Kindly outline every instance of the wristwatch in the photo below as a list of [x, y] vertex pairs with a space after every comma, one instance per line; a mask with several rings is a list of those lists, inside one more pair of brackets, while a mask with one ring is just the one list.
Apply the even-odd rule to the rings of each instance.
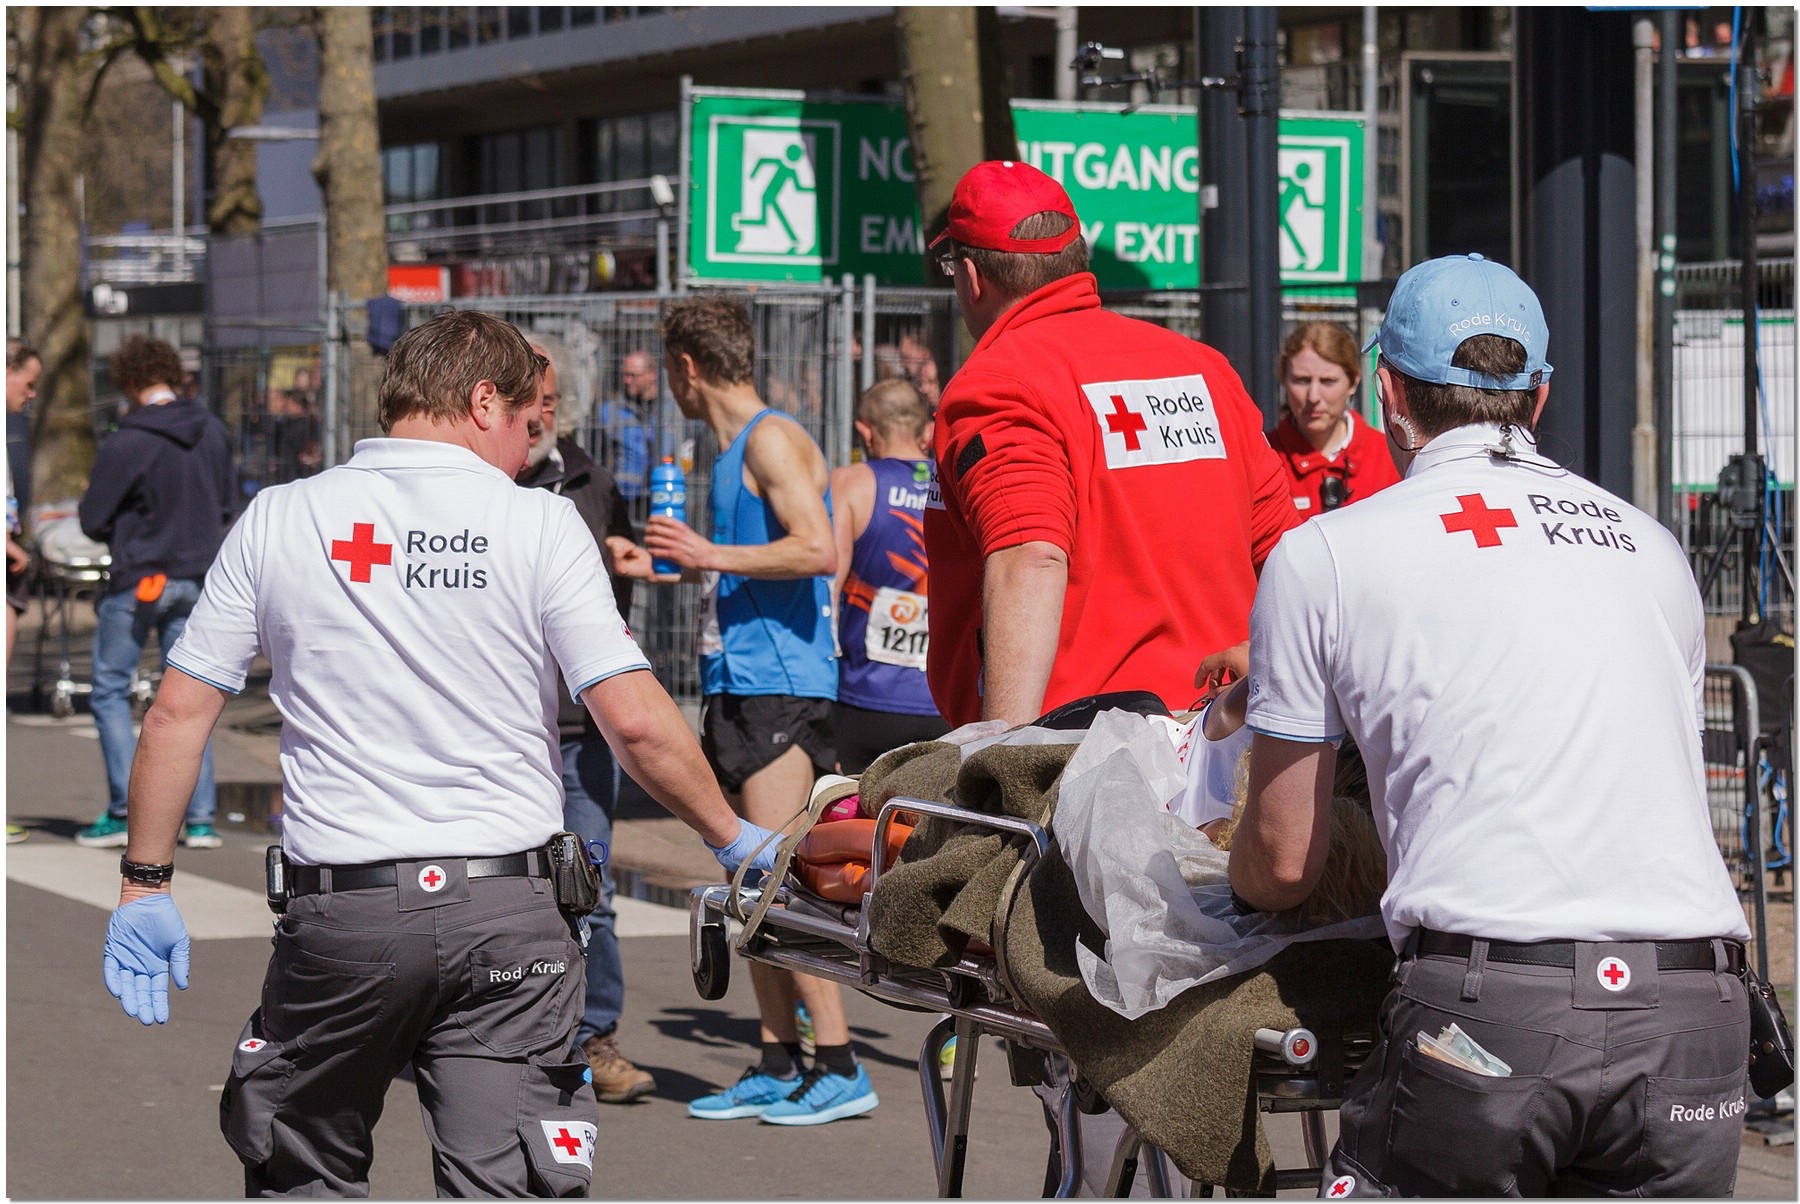
[[121, 854], [120, 863], [120, 872], [123, 877], [136, 884], [148, 886], [157, 886], [170, 882], [176, 869], [173, 864], [148, 864], [132, 862]]

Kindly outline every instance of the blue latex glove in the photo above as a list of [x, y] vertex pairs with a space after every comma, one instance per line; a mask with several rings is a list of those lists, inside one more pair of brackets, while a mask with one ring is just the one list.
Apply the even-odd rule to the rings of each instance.
[[708, 847], [727, 872], [735, 874], [740, 865], [748, 860], [752, 869], [769, 873], [773, 871], [775, 858], [779, 843], [770, 831], [746, 820], [741, 820], [739, 834], [733, 841], [721, 848]]
[[122, 1003], [123, 1010], [147, 1025], [165, 1023], [169, 1020], [169, 985], [171, 977], [180, 990], [188, 987], [190, 960], [190, 938], [171, 896], [160, 894], [139, 899], [120, 907], [112, 914], [103, 951], [103, 972], [108, 991]]

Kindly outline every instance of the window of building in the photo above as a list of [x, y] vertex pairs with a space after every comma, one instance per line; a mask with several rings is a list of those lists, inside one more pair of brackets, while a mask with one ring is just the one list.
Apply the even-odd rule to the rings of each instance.
[[571, 7], [569, 11], [569, 22], [572, 27], [592, 26], [597, 22], [600, 9], [590, 6], [582, 6], [580, 7]]
[[427, 7], [419, 10], [418, 50], [421, 55], [439, 53], [444, 47], [444, 10], [440, 7]]
[[[477, 136], [474, 141], [475, 194], [498, 194], [558, 188], [568, 184], [566, 141], [563, 126], [544, 126]], [[547, 202], [538, 201], [482, 206], [482, 221], [489, 223], [538, 220], [552, 216], [552, 206]]]
[[546, 33], [559, 31], [564, 27], [566, 8], [559, 6], [553, 7], [538, 7], [537, 12], [538, 29], [540, 33]]
[[484, 45], [491, 44], [501, 40], [501, 15], [502, 9], [498, 6], [481, 6], [476, 9], [476, 27], [477, 43]]
[[392, 8], [391, 45], [390, 53], [393, 60], [407, 59], [413, 56], [416, 33], [419, 17], [419, 10], [412, 7]]
[[529, 37], [533, 35], [533, 8], [524, 6], [513, 6], [506, 9], [506, 32], [509, 39]]
[[465, 48], [471, 44], [473, 31], [472, 27], [471, 10], [467, 8], [449, 8], [445, 10], [448, 30], [448, 49], [453, 50]]
[[391, 22], [391, 9], [384, 7], [374, 7], [370, 9], [373, 38], [373, 60], [377, 63], [387, 62], [389, 45], [389, 30]]
[[382, 152], [386, 203], [393, 204], [439, 199], [443, 194], [441, 145], [437, 143], [422, 143], [384, 148]]

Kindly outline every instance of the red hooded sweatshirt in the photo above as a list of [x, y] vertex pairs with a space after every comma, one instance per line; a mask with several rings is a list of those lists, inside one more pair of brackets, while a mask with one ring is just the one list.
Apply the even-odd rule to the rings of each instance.
[[1236, 373], [1216, 350], [1163, 328], [1103, 311], [1090, 273], [1055, 281], [1020, 301], [991, 327], [944, 390], [934, 429], [940, 496], [925, 517], [930, 576], [928, 680], [941, 714], [955, 726], [980, 718], [982, 686], [982, 579], [987, 555], [1031, 541], [1046, 541], [1066, 551], [1070, 566], [1057, 652], [1042, 707], [1046, 711], [1078, 697], [1115, 690], [1147, 688], [1176, 709], [1194, 699], [1194, 674], [1203, 656], [1245, 640], [1258, 570], [1283, 532], [1304, 520], [1290, 498], [1286, 474]]

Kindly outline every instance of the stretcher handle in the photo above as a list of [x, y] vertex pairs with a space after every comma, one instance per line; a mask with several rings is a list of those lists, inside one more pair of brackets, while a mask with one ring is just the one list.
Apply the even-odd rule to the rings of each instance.
[[888, 830], [898, 812], [909, 812], [993, 829], [1004, 834], [1024, 836], [1034, 843], [1037, 857], [1042, 858], [1050, 846], [1050, 836], [1040, 825], [1010, 816], [989, 814], [915, 798], [895, 797], [884, 804], [878, 813], [865, 899], [873, 893], [882, 871]]
[[1291, 1066], [1298, 1068], [1309, 1066], [1316, 1060], [1318, 1041], [1312, 1031], [1304, 1027], [1296, 1027], [1285, 1031], [1259, 1027], [1254, 1036], [1254, 1042], [1257, 1049], [1267, 1053], [1278, 1055]]

